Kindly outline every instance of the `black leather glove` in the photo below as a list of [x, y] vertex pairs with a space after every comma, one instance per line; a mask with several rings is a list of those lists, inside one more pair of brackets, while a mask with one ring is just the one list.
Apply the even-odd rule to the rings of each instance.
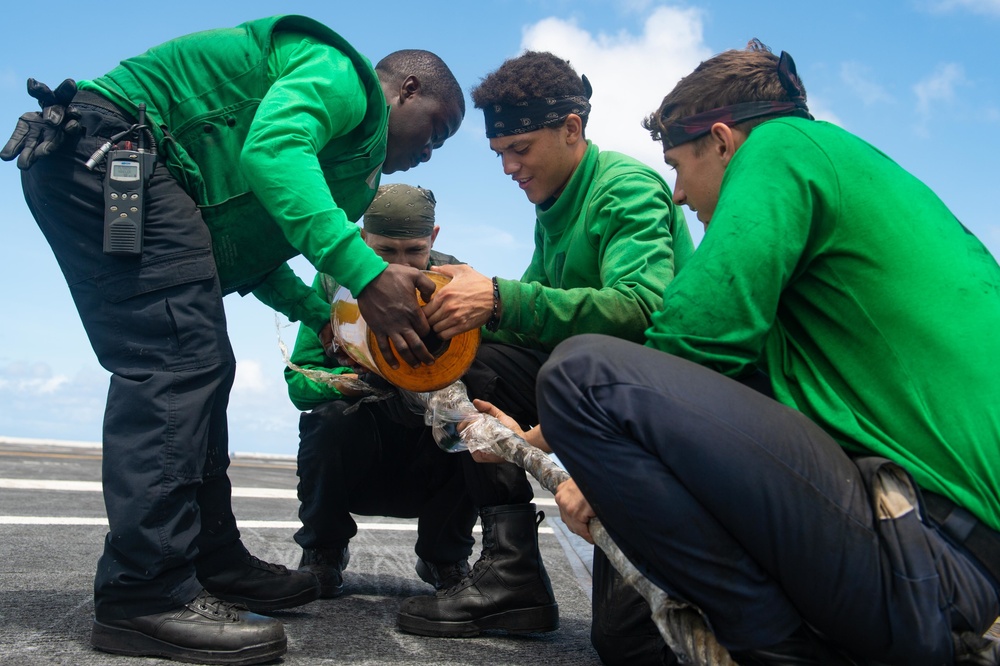
[[79, 114], [67, 109], [77, 91], [76, 82], [71, 79], [66, 79], [53, 91], [45, 84], [30, 77], [27, 81], [28, 94], [38, 100], [42, 112], [27, 112], [19, 118], [12, 136], [0, 152], [0, 160], [9, 161], [18, 155], [17, 166], [23, 170], [30, 168], [33, 163], [51, 153], [60, 146], [65, 135], [72, 135], [80, 132]]

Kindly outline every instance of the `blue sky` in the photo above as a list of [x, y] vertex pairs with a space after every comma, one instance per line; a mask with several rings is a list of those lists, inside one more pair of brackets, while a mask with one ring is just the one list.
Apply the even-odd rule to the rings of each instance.
[[[9, 3], [0, 13], [6, 26], [0, 48], [0, 141], [5, 141], [18, 116], [33, 106], [24, 89], [27, 76], [55, 85], [65, 77], [84, 79], [104, 74], [121, 60], [177, 35], [279, 13], [301, 13], [320, 20], [342, 34], [373, 61], [399, 48], [425, 48], [445, 58], [467, 91], [504, 60], [528, 48], [554, 51], [589, 77], [595, 89], [588, 136], [602, 148], [627, 152], [661, 169], [672, 183], [657, 147], [638, 123], [676, 82], [703, 59], [757, 37], [777, 51], [794, 55], [815, 116], [836, 122], [874, 144], [935, 189], [963, 223], [1000, 257], [1000, 221], [996, 200], [1000, 135], [1000, 0], [843, 0], [837, 3], [794, 0], [748, 4], [734, 0], [707, 0], [697, 3], [638, 0], [496, 0], [491, 3], [455, 2], [214, 2], [135, 3], [113, 17], [76, 2], [57, 0], [40, 5]], [[96, 362], [58, 267], [22, 199], [17, 168], [0, 163], [0, 314], [0, 436], [99, 442], [108, 375]], [[428, 187], [436, 193], [441, 231], [436, 248], [460, 257], [487, 275], [519, 278], [531, 255], [533, 209], [487, 147], [481, 114], [470, 105], [463, 128], [426, 165], [384, 180]], [[295, 454], [298, 414], [286, 397], [279, 337], [291, 346], [296, 330], [251, 297], [228, 296], [225, 302], [239, 369], [229, 411], [232, 451]], [[308, 281], [312, 269], [301, 259], [292, 265]], [[698, 239], [701, 225], [689, 214]]]

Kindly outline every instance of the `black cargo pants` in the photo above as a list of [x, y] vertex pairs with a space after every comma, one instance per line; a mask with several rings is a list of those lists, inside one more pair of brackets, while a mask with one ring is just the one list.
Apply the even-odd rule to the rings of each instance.
[[226, 411], [235, 368], [208, 230], [194, 202], [160, 163], [148, 187], [142, 257], [112, 257], [103, 254], [103, 180], [106, 164], [90, 172], [83, 164], [107, 139], [133, 123], [123, 112], [90, 93], [80, 92], [74, 103], [85, 131], [23, 173], [22, 184], [28, 205], [58, 260], [97, 358], [111, 376], [103, 429], [103, 488], [110, 528], [95, 580], [95, 607], [97, 619], [124, 618], [165, 611], [191, 600], [200, 590], [194, 567], [195, 558], [238, 544], [239, 535], [231, 508]]

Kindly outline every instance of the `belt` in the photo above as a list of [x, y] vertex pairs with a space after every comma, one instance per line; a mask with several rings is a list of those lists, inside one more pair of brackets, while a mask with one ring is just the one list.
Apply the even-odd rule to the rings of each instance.
[[986, 526], [966, 510], [945, 497], [931, 492], [922, 491], [924, 509], [929, 517], [938, 524], [941, 530], [971, 553], [983, 568], [993, 577], [995, 585], [1000, 589], [1000, 533]]
[[78, 90], [70, 104], [82, 104], [97, 107], [113, 113], [132, 123], [136, 122], [134, 117], [130, 113], [100, 94], [87, 90]]

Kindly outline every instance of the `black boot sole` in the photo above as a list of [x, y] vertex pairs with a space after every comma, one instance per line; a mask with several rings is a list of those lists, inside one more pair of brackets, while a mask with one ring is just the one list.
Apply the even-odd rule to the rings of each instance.
[[507, 611], [468, 621], [437, 621], [402, 613], [397, 614], [397, 623], [400, 630], [414, 634], [433, 637], [474, 637], [487, 630], [504, 630], [510, 633], [541, 633], [554, 631], [559, 628], [558, 604], [544, 606]]
[[279, 640], [245, 647], [238, 650], [226, 651], [188, 648], [163, 641], [138, 631], [106, 625], [95, 621], [92, 628], [91, 643], [94, 648], [104, 652], [132, 656], [158, 657], [187, 663], [247, 666], [272, 661], [285, 654], [287, 647], [287, 638], [283, 637]]
[[344, 595], [346, 588], [344, 584], [337, 586], [333, 585], [321, 586], [319, 595], [318, 596], [319, 599], [333, 599]]
[[318, 584], [311, 588], [306, 588], [292, 595], [281, 598], [268, 599], [252, 598], [210, 590], [215, 596], [226, 601], [243, 604], [249, 610], [254, 613], [265, 614], [272, 611], [281, 610], [300, 606], [320, 598], [320, 589]]

